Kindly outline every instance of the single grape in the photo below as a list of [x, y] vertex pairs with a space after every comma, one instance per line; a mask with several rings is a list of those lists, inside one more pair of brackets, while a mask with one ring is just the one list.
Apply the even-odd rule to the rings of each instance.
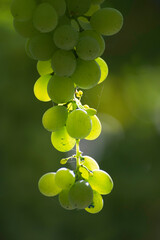
[[62, 189], [58, 187], [56, 183], [55, 182], [55, 174], [57, 173], [53, 172], [49, 172], [51, 173], [47, 173], [43, 175], [40, 179], [38, 183], [39, 190], [42, 194], [46, 196], [51, 197], [55, 196], [60, 193]]
[[88, 37], [86, 36], [94, 38], [99, 44], [100, 49], [98, 55], [99, 56], [101, 56], [103, 53], [105, 49], [105, 42], [103, 38], [100, 34], [95, 31], [91, 29], [92, 30], [86, 30], [81, 32], [80, 34], [80, 38], [83, 37]]
[[100, 68], [101, 72], [101, 76], [99, 81], [98, 84], [102, 83], [107, 77], [108, 75], [108, 67], [106, 63], [103, 59], [99, 57], [100, 58], [95, 59], [95, 60], [98, 64]]
[[65, 0], [42, 0], [42, 2], [47, 2], [51, 4], [54, 8], [59, 16], [65, 15], [64, 14], [66, 10], [66, 5]]
[[74, 184], [75, 180], [75, 176], [74, 172], [69, 169], [65, 168], [61, 168], [56, 172], [55, 179], [56, 183], [59, 188], [63, 189], [67, 189], [69, 188]]
[[54, 53], [54, 54], [52, 58], [52, 67], [55, 73], [59, 76], [71, 76], [75, 70], [76, 68], [76, 60], [75, 56], [72, 51], [68, 51], [60, 49]]
[[113, 35], [117, 33], [121, 30], [123, 23], [123, 17], [121, 13], [117, 10], [112, 8], [103, 8], [101, 9], [100, 9], [92, 15], [90, 22], [93, 29], [94, 29], [101, 34], [104, 35], [108, 36]]
[[52, 56], [54, 52], [57, 49], [55, 45], [50, 34], [43, 34], [41, 33], [31, 38], [29, 42], [29, 49], [31, 53], [31, 54], [35, 60], [39, 60], [44, 61], [51, 59]]
[[46, 61], [38, 61], [37, 64], [37, 69], [38, 73], [42, 76], [53, 73], [53, 70], [51, 66], [51, 59], [50, 59]]
[[90, 134], [84, 139], [89, 140], [94, 140], [99, 137], [100, 133], [101, 133], [101, 129], [102, 129], [101, 123], [97, 116], [95, 114], [94, 116], [90, 116], [92, 122], [92, 126]]
[[100, 67], [99, 66], [95, 60], [85, 61], [81, 59], [78, 58], [77, 61], [77, 66], [75, 71], [72, 76], [72, 79], [74, 79], [75, 84], [79, 87], [83, 89], [89, 89], [95, 86], [99, 82], [101, 73], [100, 71]]
[[99, 165], [98, 164], [92, 157], [88, 156], [83, 156], [83, 159], [81, 160], [81, 164], [85, 166], [88, 170], [92, 171], [95, 170], [99, 170]]
[[59, 195], [59, 200], [60, 204], [63, 208], [67, 210], [72, 210], [76, 208], [72, 206], [69, 200], [69, 190], [71, 189], [65, 189], [61, 191]]
[[67, 120], [66, 125], [67, 130], [70, 136], [76, 139], [82, 139], [86, 137], [90, 133], [92, 125], [91, 122], [91, 120], [87, 113], [83, 110], [78, 109], [73, 111], [68, 115], [68, 116]]
[[14, 18], [19, 21], [27, 21], [31, 19], [32, 17], [33, 12], [36, 7], [36, 1], [34, 0], [13, 0], [11, 4], [11, 13]]
[[47, 89], [48, 83], [50, 79], [52, 76], [48, 74], [48, 75], [41, 76], [36, 82], [34, 85], [34, 93], [37, 99], [44, 102], [47, 102], [51, 100], [49, 96], [48, 95]]
[[72, 150], [76, 143], [76, 140], [69, 135], [67, 131], [65, 126], [61, 128], [58, 131], [52, 132], [51, 136], [51, 140], [52, 144], [58, 151], [62, 152], [66, 152]]
[[102, 170], [93, 170], [93, 174], [89, 176], [89, 177], [88, 181], [92, 188], [94, 190], [103, 195], [108, 194], [110, 193], [113, 187], [113, 182], [111, 178], [108, 173]]
[[76, 52], [79, 58], [81, 58], [83, 60], [93, 60], [99, 56], [100, 47], [98, 42], [94, 38], [87, 36], [83, 37], [81, 37], [76, 47]]
[[68, 9], [70, 13], [71, 16], [80, 16], [82, 15], [89, 10], [91, 2], [91, 0], [66, 0]]
[[66, 103], [70, 100], [74, 98], [74, 93], [75, 89], [74, 88], [74, 84], [72, 78], [68, 77], [60, 77], [56, 75], [54, 75], [50, 80], [48, 86], [48, 94], [52, 100], [53, 102], [58, 103]]
[[34, 27], [32, 21], [33, 20], [23, 21], [18, 21], [15, 19], [14, 18], [13, 23], [15, 29], [22, 37], [27, 38], [31, 37], [37, 34], [38, 32]]
[[69, 195], [69, 200], [72, 206], [79, 209], [83, 209], [87, 207], [92, 203], [93, 199], [93, 193], [92, 189], [90, 185], [87, 181], [83, 180], [82, 180], [75, 182], [75, 184], [70, 188]]
[[57, 27], [55, 31], [54, 30], [54, 34], [53, 36], [54, 42], [57, 47], [61, 49], [67, 50], [71, 50], [72, 49], [76, 46], [78, 39], [79, 34], [78, 33], [71, 25], [62, 25], [58, 27]]
[[44, 114], [42, 118], [42, 121], [44, 128], [48, 130], [48, 131], [52, 131], [53, 132], [58, 130], [65, 125], [67, 119], [68, 113], [66, 107], [62, 106], [54, 106], [50, 108], [44, 113]]
[[103, 207], [103, 200], [102, 196], [98, 193], [99, 192], [93, 191], [93, 200], [91, 204], [86, 208], [85, 209], [86, 211], [90, 213], [95, 214], [101, 211]]
[[79, 32], [80, 30], [80, 29], [79, 25], [75, 19], [71, 19], [71, 25], [75, 30]]
[[38, 5], [34, 12], [33, 17], [33, 23], [36, 29], [43, 33], [48, 32], [52, 32], [50, 31], [54, 30], [57, 25], [58, 21], [58, 17], [56, 12], [52, 5], [51, 5], [48, 3], [42, 3]]

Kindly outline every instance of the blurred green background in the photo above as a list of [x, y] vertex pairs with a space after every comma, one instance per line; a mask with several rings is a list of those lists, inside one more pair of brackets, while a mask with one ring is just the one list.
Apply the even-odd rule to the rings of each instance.
[[[84, 211], [68, 211], [61, 208], [56, 197], [47, 199], [38, 192], [37, 183], [42, 174], [52, 171], [56, 171], [60, 166], [59, 160], [66, 155], [55, 150], [52, 146], [50, 140], [50, 133], [43, 129], [41, 122], [42, 113], [52, 105], [40, 102], [33, 96], [33, 86], [38, 76], [36, 69], [36, 62], [28, 58], [24, 49], [25, 40], [14, 31], [12, 24], [12, 18], [9, 10], [10, 0], [0, 0], [0, 7], [0, 125], [0, 240], [60, 240], [64, 239], [89, 240], [160, 240], [160, 234], [160, 96], [160, 0], [109, 0], [102, 5], [118, 8], [124, 15], [124, 25], [122, 31], [114, 36], [106, 38], [106, 50], [103, 56], [109, 67], [109, 76], [105, 82], [91, 90], [85, 91], [82, 102], [98, 109], [98, 115], [103, 125], [103, 131], [100, 137], [94, 141], [82, 141], [81, 148], [85, 155], [89, 155], [95, 158], [99, 163], [101, 168], [108, 172], [114, 180], [114, 188], [111, 194], [104, 197], [104, 209], [98, 214], [92, 215]], [[74, 154], [74, 150], [68, 154]]]

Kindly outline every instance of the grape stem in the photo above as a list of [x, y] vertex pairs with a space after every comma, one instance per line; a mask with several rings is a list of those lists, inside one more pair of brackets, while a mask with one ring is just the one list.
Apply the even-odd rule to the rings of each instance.
[[80, 145], [79, 147], [80, 139], [77, 139], [76, 142], [76, 156], [75, 156], [77, 161], [76, 164], [76, 169], [78, 169], [81, 164], [80, 165], [80, 160], [82, 152], [80, 150]]

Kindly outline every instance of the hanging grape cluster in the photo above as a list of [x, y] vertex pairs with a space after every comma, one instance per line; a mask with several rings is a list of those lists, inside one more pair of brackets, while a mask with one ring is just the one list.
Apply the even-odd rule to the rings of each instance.
[[71, 159], [75, 159], [76, 163], [76, 167], [74, 171], [64, 167], [55, 172], [47, 173], [41, 177], [38, 184], [40, 192], [44, 195], [50, 197], [59, 195], [59, 201], [62, 207], [69, 210], [76, 209], [84, 209], [91, 213], [98, 213], [103, 207], [103, 199], [101, 195], [109, 194], [113, 187], [113, 182], [109, 174], [104, 171], [99, 169], [99, 165], [94, 159], [89, 156], [84, 156], [79, 147], [79, 143], [81, 139], [92, 140], [97, 139], [101, 132], [101, 124], [96, 114], [96, 110], [80, 103], [83, 93], [81, 89], [89, 89], [101, 83], [107, 78], [108, 72], [108, 67], [105, 61], [100, 57], [103, 53], [105, 49], [105, 42], [102, 36], [110, 36], [119, 32], [123, 24], [123, 16], [118, 10], [111, 8], [100, 8], [104, 0], [13, 0], [11, 7], [11, 12], [14, 18], [13, 23], [16, 31], [22, 36], [27, 38], [25, 47], [27, 55], [33, 59], [37, 60], [37, 69], [40, 76], [34, 86], [34, 94], [38, 100], [46, 102], [51, 101], [52, 105], [43, 115], [42, 119], [42, 123], [45, 129], [51, 132], [51, 141], [55, 149], [62, 152], [66, 152], [72, 150], [76, 144], [76, 154], [65, 159], [61, 159], [61, 164], [65, 164]]

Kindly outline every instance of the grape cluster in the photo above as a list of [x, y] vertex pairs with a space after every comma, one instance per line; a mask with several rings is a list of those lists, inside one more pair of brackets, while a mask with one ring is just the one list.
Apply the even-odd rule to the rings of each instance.
[[99, 169], [98, 163], [92, 158], [88, 156], [80, 156], [80, 163], [78, 167], [75, 171], [65, 168], [61, 168], [56, 172], [51, 172], [44, 175], [40, 178], [39, 183], [39, 189], [42, 194], [46, 196], [51, 197], [55, 196], [59, 194], [59, 201], [62, 207], [69, 210], [76, 209], [84, 209], [90, 213], [97, 213], [102, 210], [103, 206], [103, 199], [101, 195], [109, 194], [113, 187], [113, 182], [110, 176], [104, 171]]
[[100, 8], [104, 0], [13, 0], [11, 6], [11, 12], [14, 18], [13, 22], [16, 31], [22, 36], [27, 38], [25, 47], [27, 55], [33, 59], [37, 60], [37, 69], [40, 76], [34, 85], [34, 93], [37, 99], [44, 102], [52, 101], [52, 106], [43, 114], [42, 123], [45, 129], [51, 132], [51, 141], [53, 145], [58, 151], [64, 152], [71, 151], [76, 144], [76, 155], [60, 160], [63, 165], [71, 158], [76, 158], [76, 169], [72, 171], [66, 168], [60, 168], [57, 172], [53, 172], [43, 175], [39, 181], [39, 188], [42, 194], [49, 196], [54, 196], [58, 194], [60, 203], [65, 209], [84, 209], [91, 213], [97, 213], [103, 208], [103, 200], [101, 195], [110, 193], [113, 186], [112, 178], [105, 172], [99, 169], [98, 165], [94, 159], [88, 156], [83, 156], [79, 148], [79, 143], [81, 139], [92, 140], [97, 139], [101, 132], [101, 124], [96, 114], [96, 110], [88, 106], [81, 103], [81, 98], [83, 93], [80, 89], [89, 89], [101, 83], [107, 78], [108, 72], [108, 67], [105, 61], [101, 57], [105, 49], [105, 42], [103, 36], [110, 36], [119, 32], [123, 24], [123, 16], [118, 10], [111, 8]]

